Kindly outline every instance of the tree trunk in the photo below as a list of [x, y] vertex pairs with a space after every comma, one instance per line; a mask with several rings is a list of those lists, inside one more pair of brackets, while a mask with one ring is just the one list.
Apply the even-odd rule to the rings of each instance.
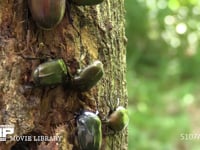
[[[36, 143], [29, 142], [31, 149], [52, 150], [60, 149], [65, 150], [77, 149], [77, 144], [75, 139], [76, 133], [76, 126], [73, 113], [78, 112], [81, 108], [88, 109], [94, 112], [98, 110], [100, 118], [103, 119], [115, 108], [119, 105], [127, 107], [127, 95], [125, 75], [126, 71], [126, 55], [125, 46], [126, 42], [124, 22], [124, 0], [106, 0], [101, 4], [94, 6], [80, 6], [70, 5], [70, 15], [73, 20], [74, 28], [67, 17], [68, 10], [60, 24], [51, 30], [43, 30], [37, 27], [31, 16], [27, 16], [27, 2], [22, 0], [0, 0], [0, 95], [0, 125], [8, 125], [13, 124], [15, 127], [13, 136], [32, 135], [49, 135], [47, 136], [59, 135], [63, 137], [59, 143], [50, 142], [46, 144], [40, 142]], [[31, 60], [22, 58], [20, 54], [27, 56], [39, 57], [49, 55], [55, 58], [63, 58], [71, 72], [72, 76], [76, 74], [79, 68], [83, 68], [95, 60], [100, 60], [104, 65], [104, 76], [97, 85], [87, 92], [79, 92], [61, 86], [51, 87], [40, 87], [27, 90], [26, 85], [32, 81], [32, 71], [42, 62], [39, 60]], [[123, 150], [127, 149], [127, 129], [113, 135], [105, 134], [111, 130], [102, 123], [103, 138], [101, 150]], [[9, 150], [17, 142], [8, 140], [5, 142], [0, 142], [0, 150]]]

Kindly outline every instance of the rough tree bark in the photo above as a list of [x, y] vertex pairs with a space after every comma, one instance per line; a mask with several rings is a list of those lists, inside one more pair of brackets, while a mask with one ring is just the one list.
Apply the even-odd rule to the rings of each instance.
[[[73, 120], [67, 123], [63, 123], [73, 118], [73, 114], [68, 111], [76, 112], [83, 107], [82, 103], [89, 109], [95, 112], [97, 109], [102, 120], [107, 114], [118, 105], [127, 106], [127, 95], [125, 75], [126, 71], [126, 56], [125, 45], [126, 43], [124, 21], [124, 0], [105, 0], [103, 3], [96, 6], [79, 6], [71, 5], [71, 14], [75, 28], [70, 24], [66, 15], [60, 24], [52, 30], [45, 31], [38, 28], [32, 18], [27, 16], [27, 4], [26, 0], [0, 0], [0, 125], [11, 124], [15, 124], [15, 132], [13, 136], [27, 135], [32, 134], [55, 135], [60, 135], [64, 137], [62, 141], [56, 145], [52, 142], [46, 145], [42, 143], [38, 143], [38, 149], [60, 149], [65, 150], [76, 149], [76, 143], [74, 139], [76, 129], [76, 125]], [[69, 89], [66, 89], [61, 86], [57, 86], [53, 88], [35, 88], [32, 90], [28, 90], [23, 86], [32, 80], [31, 74], [40, 62], [39, 60], [27, 60], [18, 55], [21, 53], [31, 56], [39, 56], [48, 54], [52, 55], [56, 58], [63, 58], [74, 76], [77, 70], [97, 59], [103, 61], [105, 73], [103, 78], [97, 85], [87, 92], [80, 93]], [[102, 150], [123, 150], [127, 149], [127, 129], [113, 135], [103, 135]], [[8, 150], [17, 142], [0, 142], [0, 150]], [[103, 124], [103, 133], [110, 131]], [[80, 34], [80, 37], [75, 29], [76, 28]], [[33, 144], [33, 150], [35, 145]]]

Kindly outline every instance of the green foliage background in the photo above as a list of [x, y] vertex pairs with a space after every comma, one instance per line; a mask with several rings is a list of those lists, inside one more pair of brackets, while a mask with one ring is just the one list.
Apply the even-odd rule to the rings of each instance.
[[[127, 78], [129, 98], [129, 107], [130, 123], [128, 128], [129, 132], [129, 150], [198, 150], [200, 145], [200, 116], [200, 101], [199, 97], [200, 85], [200, 49], [199, 45], [200, 33], [200, 1], [196, 0], [125, 0], [126, 9], [127, 11], [126, 15], [127, 25], [126, 34], [128, 39], [127, 52]], [[191, 136], [195, 134], [199, 134], [199, 139]]]

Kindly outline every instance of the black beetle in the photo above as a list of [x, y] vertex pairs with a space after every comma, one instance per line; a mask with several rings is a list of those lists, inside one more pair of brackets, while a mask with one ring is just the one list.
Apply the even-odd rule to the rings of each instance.
[[58, 24], [59, 24], [63, 17], [65, 12], [66, 4], [66, 0], [28, 0], [28, 4], [33, 18], [36, 22], [37, 25], [43, 29], [50, 29], [54, 27]]
[[77, 118], [76, 120], [78, 133], [77, 138], [80, 150], [99, 150], [101, 146], [102, 140], [102, 136], [101, 121], [99, 117], [94, 113], [87, 111], [83, 111]]

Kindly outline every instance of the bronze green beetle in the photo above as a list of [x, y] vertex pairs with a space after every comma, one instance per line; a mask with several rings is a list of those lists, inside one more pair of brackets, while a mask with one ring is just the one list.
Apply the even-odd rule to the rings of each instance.
[[34, 70], [33, 75], [34, 82], [36, 86], [46, 86], [50, 85], [67, 84], [65, 83], [69, 82], [68, 71], [64, 61], [61, 59], [57, 59], [59, 60], [54, 60], [46, 62], [41, 64]]
[[73, 88], [78, 90], [81, 91], [86, 91], [93, 87], [93, 86], [97, 84], [97, 83], [102, 77], [104, 73], [103, 65], [101, 61], [97, 60], [95, 61], [91, 64], [86, 67], [82, 70], [81, 71], [78, 75], [74, 77], [71, 84]]
[[108, 116], [108, 120], [107, 122], [109, 127], [115, 131], [120, 131], [127, 127], [129, 122], [129, 118], [127, 109], [123, 108], [125, 107], [120, 106], [118, 107], [117, 107], [115, 111], [111, 113], [109, 117]]

